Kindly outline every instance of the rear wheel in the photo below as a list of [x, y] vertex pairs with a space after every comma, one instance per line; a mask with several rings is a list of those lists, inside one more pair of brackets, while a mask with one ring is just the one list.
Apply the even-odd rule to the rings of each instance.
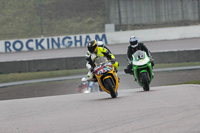
[[143, 89], [145, 91], [149, 91], [150, 88], [148, 83], [149, 81], [148, 77], [148, 73], [144, 72], [145, 73], [141, 73], [142, 82], [144, 86]]
[[110, 78], [106, 78], [108, 79], [104, 79], [106, 80], [104, 81], [107, 87], [107, 88], [110, 92], [110, 94], [112, 98], [116, 98], [117, 96], [117, 92], [115, 92], [114, 87], [115, 89], [115, 85], [112, 84], [114, 83], [112, 83]]

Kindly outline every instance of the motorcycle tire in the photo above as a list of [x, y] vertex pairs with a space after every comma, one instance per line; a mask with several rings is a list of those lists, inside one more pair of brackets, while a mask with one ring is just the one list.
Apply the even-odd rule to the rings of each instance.
[[144, 86], [143, 89], [145, 91], [149, 91], [150, 89], [148, 82], [149, 80], [148, 79], [148, 75], [147, 74], [149, 73], [143, 72], [145, 73], [141, 73], [142, 82]]
[[112, 85], [112, 84], [111, 80], [108, 78], [106, 79], [105, 80], [105, 84], [106, 84], [108, 88], [107, 88], [110, 92], [110, 94], [112, 98], [116, 98], [117, 96], [117, 92], [115, 92], [114, 87], [116, 86]]

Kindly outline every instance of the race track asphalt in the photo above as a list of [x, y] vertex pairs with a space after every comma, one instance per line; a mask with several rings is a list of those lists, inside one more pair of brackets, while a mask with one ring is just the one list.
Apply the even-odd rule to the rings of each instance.
[[200, 105], [199, 103], [200, 85], [174, 85], [172, 86], [164, 86], [152, 87], [150, 92], [144, 92], [140, 89], [135, 89], [119, 90], [119, 96], [113, 100], [107, 93], [102, 92], [83, 94], [76, 94], [57, 96], [11, 100], [0, 101], [0, 131], [3, 133], [200, 133]]

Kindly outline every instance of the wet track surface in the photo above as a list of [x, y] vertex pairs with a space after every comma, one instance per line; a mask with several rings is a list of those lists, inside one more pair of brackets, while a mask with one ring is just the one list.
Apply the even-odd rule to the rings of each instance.
[[113, 100], [108, 94], [101, 92], [85, 94], [77, 94], [36, 98], [0, 101], [0, 122], [1, 126], [0, 129], [2, 133], [55, 133], [134, 133], [189, 133], [196, 133], [200, 132], [200, 108], [199, 103], [200, 99], [199, 95], [200, 91], [200, 85], [177, 85], [175, 86], [166, 86], [152, 87], [150, 92], [144, 92], [140, 89], [135, 89], [119, 90], [119, 96]]

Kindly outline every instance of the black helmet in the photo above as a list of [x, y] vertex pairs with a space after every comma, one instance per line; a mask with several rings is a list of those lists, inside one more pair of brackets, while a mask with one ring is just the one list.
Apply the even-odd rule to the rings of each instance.
[[87, 47], [89, 52], [92, 53], [96, 52], [98, 47], [97, 42], [96, 44], [96, 40], [92, 40], [88, 43]]
[[133, 48], [136, 47], [138, 44], [138, 40], [135, 36], [131, 36], [129, 42], [132, 48], [133, 46]]

